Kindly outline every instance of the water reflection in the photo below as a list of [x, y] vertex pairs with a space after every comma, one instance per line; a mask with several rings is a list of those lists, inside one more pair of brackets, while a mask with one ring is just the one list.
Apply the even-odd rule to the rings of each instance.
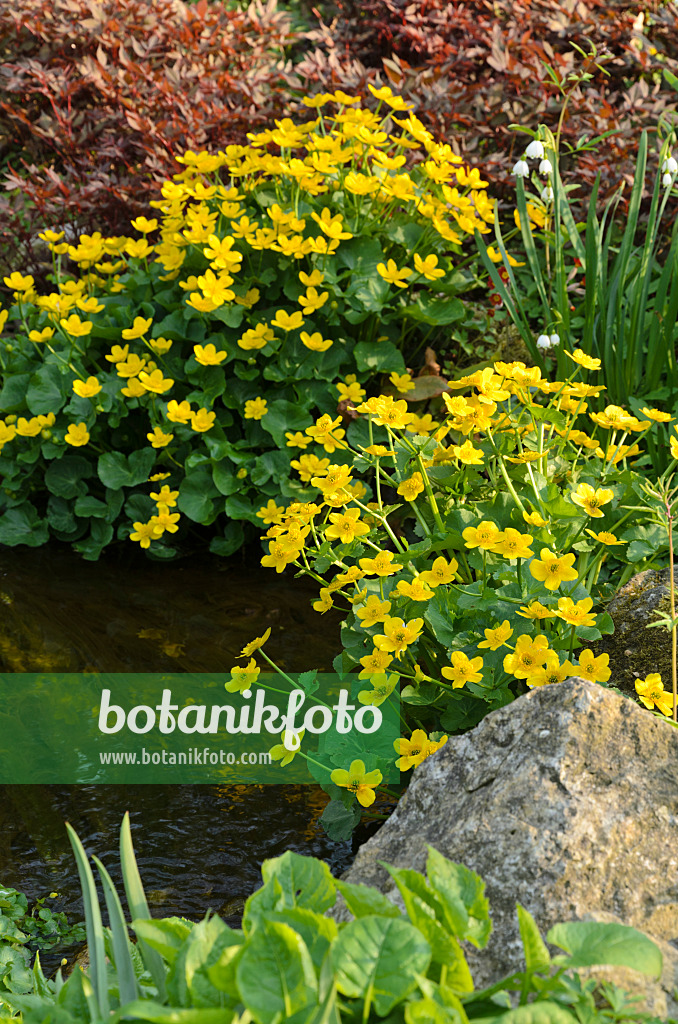
[[[11, 672], [57, 670], [228, 672], [244, 644], [272, 626], [269, 654], [290, 672], [316, 667], [328, 672], [339, 647], [339, 617], [331, 612], [322, 618], [309, 607], [317, 589], [304, 582], [234, 561], [222, 562], [209, 557], [168, 564], [108, 557], [97, 563], [82, 562], [67, 550], [50, 549], [0, 551], [0, 671]], [[352, 855], [351, 843], [331, 843], [316, 822], [328, 798], [319, 788], [303, 786], [94, 786], [82, 787], [0, 787], [0, 883], [23, 890], [33, 899], [55, 890], [62, 895], [49, 905], [80, 916], [79, 886], [63, 823], [70, 820], [90, 853], [97, 853], [118, 881], [118, 829], [124, 812], [129, 809], [140, 868], [154, 914], [200, 917], [209, 906], [235, 925], [245, 897], [259, 884], [261, 861], [290, 849], [324, 858], [337, 873], [347, 867]]]

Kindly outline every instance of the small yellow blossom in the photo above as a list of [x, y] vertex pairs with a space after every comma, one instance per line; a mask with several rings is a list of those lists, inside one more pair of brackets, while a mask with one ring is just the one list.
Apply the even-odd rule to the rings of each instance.
[[65, 442], [75, 447], [79, 447], [87, 445], [90, 439], [90, 435], [84, 422], [76, 424], [70, 424], [65, 435]]
[[479, 657], [471, 659], [463, 652], [459, 651], [453, 651], [450, 658], [453, 667], [443, 667], [441, 671], [444, 677], [452, 681], [453, 688], [462, 688], [467, 682], [477, 683], [482, 680], [483, 657]]
[[93, 397], [101, 392], [102, 386], [95, 376], [91, 376], [85, 381], [77, 379], [73, 382], [73, 392], [80, 397], [87, 398]]
[[244, 407], [244, 418], [246, 419], [261, 420], [268, 410], [267, 401], [260, 397], [246, 401]]
[[225, 684], [225, 688], [229, 693], [233, 693], [237, 692], [242, 693], [251, 688], [252, 684], [256, 682], [260, 672], [260, 668], [256, 666], [255, 658], [251, 658], [246, 667], [238, 666], [231, 667], [231, 680]]
[[649, 673], [644, 680], [636, 679], [635, 688], [639, 698], [646, 708], [651, 710], [655, 707], [667, 717], [673, 714], [673, 693], [664, 691], [661, 675], [657, 673]]
[[508, 620], [504, 620], [502, 624], [492, 628], [485, 628], [484, 632], [486, 639], [477, 644], [478, 648], [488, 648], [494, 651], [505, 645], [508, 640], [513, 634], [513, 630]]
[[377, 770], [366, 772], [364, 761], [358, 759], [352, 762], [348, 771], [341, 769], [333, 770], [330, 777], [332, 782], [339, 787], [346, 788], [355, 795], [362, 807], [369, 807], [374, 803], [375, 797], [374, 789], [381, 783], [383, 777], [381, 772]]
[[157, 449], [165, 447], [173, 440], [174, 435], [170, 433], [164, 433], [160, 427], [155, 427], [152, 433], [147, 433], [147, 438], [150, 442], [153, 448]]

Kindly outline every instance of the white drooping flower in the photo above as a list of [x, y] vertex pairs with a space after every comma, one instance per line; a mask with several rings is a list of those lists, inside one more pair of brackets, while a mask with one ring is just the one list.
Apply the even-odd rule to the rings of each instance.
[[513, 168], [511, 173], [516, 176], [529, 177], [529, 167], [527, 163], [524, 159], [519, 159], [516, 163]]
[[539, 173], [545, 175], [552, 173], [553, 169], [551, 162], [545, 158], [540, 161], [539, 167]]
[[543, 201], [552, 201], [554, 198], [554, 194], [553, 190], [551, 186], [545, 186], [540, 195]]
[[665, 187], [669, 187], [672, 185], [674, 176], [668, 172], [663, 174], [662, 182]]
[[543, 334], [538, 337], [536, 344], [537, 348], [544, 351], [548, 350], [551, 346], [551, 341], [549, 335]]
[[556, 333], [550, 335], [550, 347], [556, 347], [559, 345], [560, 341], [559, 335]]
[[676, 174], [678, 171], [678, 162], [671, 156], [670, 156], [662, 162], [662, 171], [666, 173], [672, 174]]
[[540, 159], [544, 158], [544, 148], [542, 142], [536, 139], [535, 138], [528, 146], [525, 154], [527, 158]]

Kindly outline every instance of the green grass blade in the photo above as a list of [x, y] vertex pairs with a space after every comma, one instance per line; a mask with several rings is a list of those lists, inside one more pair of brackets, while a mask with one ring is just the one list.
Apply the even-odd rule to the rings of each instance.
[[93, 875], [84, 848], [73, 828], [67, 822], [66, 826], [69, 838], [75, 857], [82, 890], [86, 924], [86, 933], [90, 962], [90, 972], [93, 997], [89, 1009], [96, 1007], [96, 1017], [105, 1020], [109, 1014], [107, 969], [105, 955], [104, 934], [98, 897]]
[[120, 1001], [122, 1005], [138, 998], [139, 992], [132, 959], [129, 948], [129, 936], [121, 904], [117, 892], [108, 872], [98, 858], [92, 857], [102, 879], [104, 893], [110, 924], [115, 965], [117, 973]]
[[[120, 856], [123, 879], [127, 900], [132, 920], [140, 918], [147, 919], [151, 916], [139, 872], [132, 842], [129, 813], [126, 813], [122, 822], [120, 838]], [[165, 968], [161, 956], [139, 939], [138, 946], [146, 966], [158, 990], [159, 998], [165, 999]]]
[[534, 279], [543, 308], [544, 327], [548, 326], [552, 318], [550, 305], [530, 225], [523, 179], [519, 176], [516, 185], [516, 197], [520, 221], [520, 228], [529, 267]]

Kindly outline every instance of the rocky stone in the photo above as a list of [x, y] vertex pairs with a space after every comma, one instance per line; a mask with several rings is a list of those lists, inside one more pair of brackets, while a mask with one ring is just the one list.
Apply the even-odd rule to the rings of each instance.
[[678, 1005], [671, 996], [678, 985], [678, 730], [620, 694], [580, 678], [537, 689], [489, 715], [471, 732], [453, 739], [421, 765], [393, 815], [360, 850], [345, 879], [375, 886], [398, 903], [399, 893], [379, 861], [424, 871], [428, 843], [452, 860], [467, 865], [484, 878], [495, 930], [483, 952], [468, 946], [469, 961], [477, 987], [490, 984], [523, 963], [515, 906], [518, 901], [534, 916], [543, 934], [555, 923], [591, 917], [630, 924], [655, 939], [666, 954], [662, 983], [653, 984], [639, 975], [648, 1011], [678, 1016]]
[[[653, 672], [660, 672], [666, 690], [671, 690], [672, 668], [671, 633], [663, 627], [647, 628], [649, 624], [657, 620], [656, 612], [670, 614], [670, 572], [668, 568], [660, 571], [648, 570], [635, 576], [617, 592], [607, 609], [614, 622], [616, 632], [605, 636], [595, 644], [595, 655], [608, 653], [612, 681], [621, 691], [635, 695], [635, 680]], [[673, 570], [676, 590], [678, 596], [678, 565]]]

